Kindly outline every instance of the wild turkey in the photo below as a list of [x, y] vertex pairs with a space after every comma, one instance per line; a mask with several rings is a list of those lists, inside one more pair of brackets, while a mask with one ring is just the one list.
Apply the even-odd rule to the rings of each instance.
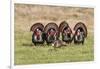
[[62, 36], [62, 40], [67, 43], [71, 43], [72, 41], [72, 37], [73, 37], [71, 28], [69, 26], [67, 22], [65, 21], [61, 22], [61, 24], [59, 26], [59, 31], [60, 31]]
[[81, 43], [84, 44], [84, 41], [87, 36], [87, 28], [85, 24], [81, 22], [78, 22], [74, 27], [74, 32], [75, 30], [74, 37], [74, 43], [77, 44]]
[[68, 46], [61, 40], [55, 40], [52, 44], [53, 47], [55, 48], [59, 48], [64, 46]]
[[44, 42], [44, 26], [40, 23], [35, 23], [35, 24], [31, 26], [30, 31], [32, 31], [33, 32], [32, 37], [32, 41], [35, 45], [38, 44], [43, 44]]
[[54, 42], [54, 41], [59, 39], [59, 31], [58, 27], [56, 23], [50, 22], [52, 23], [48, 23], [45, 27], [44, 30], [46, 37], [46, 39], [45, 39], [47, 43], [48, 44], [49, 44], [53, 42]]

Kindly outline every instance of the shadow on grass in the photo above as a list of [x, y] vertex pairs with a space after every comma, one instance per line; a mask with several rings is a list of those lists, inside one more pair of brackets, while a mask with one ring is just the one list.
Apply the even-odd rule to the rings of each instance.
[[22, 46], [30, 47], [35, 45], [31, 43], [29, 44], [27, 43], [23, 43]]
[[31, 43], [23, 43], [22, 46], [29, 47], [35, 46], [38, 47], [45, 47], [47, 45], [43, 44], [37, 44], [35, 45]]

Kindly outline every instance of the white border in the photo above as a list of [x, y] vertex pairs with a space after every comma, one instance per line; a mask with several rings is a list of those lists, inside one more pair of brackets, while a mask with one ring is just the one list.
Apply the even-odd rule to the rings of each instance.
[[0, 3], [0, 10], [1, 8], [0, 13], [0, 69], [5, 69], [9, 68], [10, 64], [10, 0], [2, 0]]
[[94, 63], [92, 62], [80, 62], [82, 63], [79, 62], [75, 63], [77, 62], [71, 63], [64, 63], [50, 64], [43, 64], [29, 65], [18, 65], [14, 66], [14, 60], [13, 62], [14, 58], [14, 40], [13, 42], [14, 38], [14, 32], [13, 34], [14, 30], [14, 9], [13, 11], [14, 7], [14, 3], [18, 3], [31, 4], [36, 4], [45, 5], [49, 5], [64, 6], [70, 6], [74, 7], [72, 6], [77, 7], [87, 7], [94, 8], [95, 6], [94, 2], [92, 2], [85, 0], [87, 1], [75, 0], [77, 1], [73, 0], [69, 0], [71, 1], [65, 0], [55, 0], [57, 1], [51, 0], [46, 1], [48, 0], [41, 0], [43, 1], [39, 0], [15, 0], [11, 2], [11, 10], [12, 8], [11, 13], [12, 11], [11, 16], [11, 33], [12, 31], [11, 36], [11, 58], [12, 56], [11, 61], [11, 68], [14, 69], [34, 69], [32, 68], [37, 69], [51, 69], [52, 68], [53, 69], [58, 68], [56, 69], [61, 69], [63, 66], [63, 69], [67, 69], [65, 68], [72, 69], [77, 69], [75, 68], [79, 69], [83, 67], [85, 68], [93, 66], [94, 69], [94, 67], [95, 61]]
[[53, 5], [60, 6], [58, 5], [62, 6], [66, 6], [79, 7], [91, 7], [92, 8], [93, 7], [94, 9], [95, 5], [95, 3], [94, 5], [95, 1], [90, 2], [92, 1], [90, 0], [91, 1], [87, 0], [83, 0], [85, 1], [79, 0], [69, 0], [71, 1], [67, 0], [55, 0], [57, 1], [51, 0], [14, 0], [14, 3], [19, 3], [30, 4], [34, 4], [47, 5]]
[[11, 6], [10, 4], [11, 8], [11, 17], [10, 15], [11, 19], [11, 30], [10, 28], [11, 32], [11, 45], [10, 43], [11, 47], [10, 45], [11, 48], [10, 53], [11, 51], [10, 57], [11, 55], [10, 62], [10, 68], [13, 69], [14, 69], [14, 2], [11, 0]]

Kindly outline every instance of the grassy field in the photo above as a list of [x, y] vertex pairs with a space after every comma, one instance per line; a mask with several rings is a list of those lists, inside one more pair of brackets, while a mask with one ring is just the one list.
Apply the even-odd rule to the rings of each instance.
[[[94, 60], [94, 30], [93, 26], [94, 22], [94, 9], [92, 8], [81, 8], [75, 7], [77, 8], [69, 7], [63, 7], [49, 6], [31, 5], [19, 4], [15, 4], [15, 10], [14, 8], [15, 13], [14, 20], [15, 21], [14, 26], [15, 26], [14, 30], [15, 36], [15, 46], [14, 50], [15, 54], [14, 57], [15, 65], [32, 64], [39, 64], [50, 63], [67, 62], [71, 62], [86, 61], [90, 61]], [[37, 22], [41, 22], [44, 26], [50, 22], [54, 22], [58, 24], [59, 25], [63, 20], [67, 21], [71, 27], [73, 30], [73, 28], [77, 22], [81, 21], [84, 22], [87, 27], [88, 31], [88, 35], [85, 41], [85, 44], [83, 45], [75, 45], [72, 41], [72, 43], [68, 45], [67, 43], [66, 47], [59, 48], [56, 50], [54, 50], [52, 46], [47, 46], [46, 43], [43, 45], [35, 46], [33, 45], [31, 40], [32, 38], [32, 32], [30, 32], [30, 28], [33, 24]]]

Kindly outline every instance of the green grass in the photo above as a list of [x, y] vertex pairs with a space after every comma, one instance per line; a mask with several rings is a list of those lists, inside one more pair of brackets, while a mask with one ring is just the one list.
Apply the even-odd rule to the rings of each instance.
[[46, 44], [37, 46], [34, 46], [34, 44], [32, 44], [31, 37], [32, 34], [28, 32], [24, 32], [24, 35], [23, 32], [19, 32], [17, 31], [15, 35], [15, 60], [14, 58], [15, 62], [15, 65], [32, 64], [49, 63], [68, 62], [72, 62], [85, 61], [91, 61], [95, 58], [94, 57], [93, 51], [94, 53], [93, 45], [94, 43], [93, 36], [92, 34], [87, 37], [84, 45], [76, 45], [73, 43], [70, 44], [65, 47], [59, 48], [55, 50], [54, 50], [52, 46], [47, 46]]

